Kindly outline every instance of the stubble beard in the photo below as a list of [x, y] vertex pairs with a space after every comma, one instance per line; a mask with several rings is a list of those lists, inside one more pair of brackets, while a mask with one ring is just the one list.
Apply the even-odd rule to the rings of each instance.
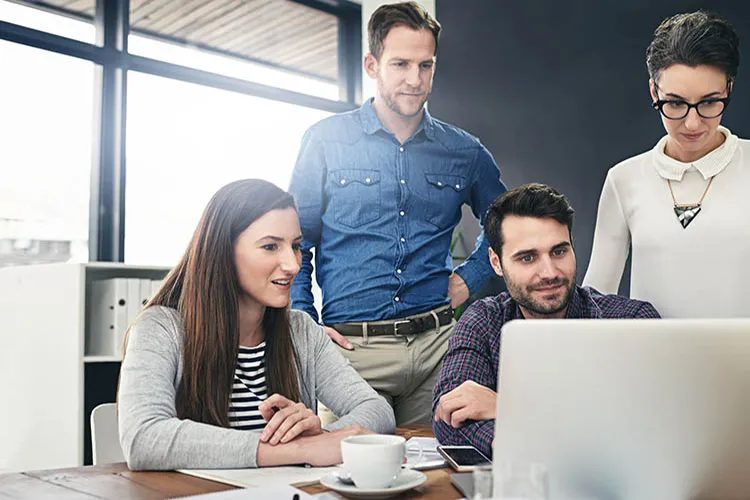
[[535, 290], [531, 287], [523, 287], [506, 279], [506, 283], [509, 293], [519, 306], [536, 315], [541, 316], [550, 316], [556, 314], [565, 309], [568, 305], [576, 285], [576, 279], [574, 275], [572, 279], [564, 278], [552, 280], [542, 283], [545, 286], [557, 284], [562, 284], [565, 288], [565, 292], [562, 301], [556, 306], [550, 306], [542, 302], [533, 299], [532, 294]]
[[[410, 114], [403, 111], [400, 105], [396, 101], [396, 96], [399, 92], [386, 93], [378, 91], [381, 95], [386, 106], [395, 113], [404, 118], [410, 119], [419, 115], [423, 110], [429, 96], [430, 95], [425, 95], [415, 112]], [[383, 89], [385, 86], [381, 78], [378, 76], [378, 83], [379, 89]]]

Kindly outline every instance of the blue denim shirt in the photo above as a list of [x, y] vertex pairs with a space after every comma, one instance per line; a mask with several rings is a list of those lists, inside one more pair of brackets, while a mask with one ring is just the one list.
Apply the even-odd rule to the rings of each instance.
[[[402, 144], [381, 123], [368, 100], [357, 110], [327, 118], [311, 127], [304, 136], [289, 190], [296, 197], [303, 238], [302, 267], [292, 286], [292, 307], [307, 312], [317, 321], [311, 288], [313, 266], [311, 249], [315, 248], [316, 279], [323, 293], [322, 320], [324, 324], [392, 319], [425, 312], [447, 303], [448, 280], [452, 271], [451, 242], [453, 229], [461, 221], [461, 206], [467, 203], [482, 223], [489, 203], [506, 190], [493, 157], [475, 137], [462, 130], [430, 117], [426, 110], [418, 131]], [[488, 261], [488, 245], [482, 232], [472, 253], [456, 270], [473, 293], [494, 273]]]

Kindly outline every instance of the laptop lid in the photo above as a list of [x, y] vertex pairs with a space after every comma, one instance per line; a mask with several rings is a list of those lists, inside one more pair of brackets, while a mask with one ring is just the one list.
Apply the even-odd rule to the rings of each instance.
[[[544, 461], [557, 488], [585, 486], [612, 498], [646, 500], [688, 499], [710, 488], [725, 487], [732, 481], [722, 477], [733, 464], [750, 463], [750, 320], [536, 320], [512, 321], [503, 327], [498, 382], [496, 433], [493, 463], [505, 461]], [[750, 495], [748, 480], [731, 486], [738, 495]]]

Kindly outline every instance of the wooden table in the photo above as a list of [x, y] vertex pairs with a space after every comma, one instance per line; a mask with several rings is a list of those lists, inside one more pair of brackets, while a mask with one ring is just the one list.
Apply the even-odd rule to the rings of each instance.
[[[111, 499], [156, 500], [230, 490], [233, 486], [207, 480], [175, 472], [131, 472], [123, 462], [118, 464], [16, 473], [0, 475], [0, 499], [44, 499], [74, 500]], [[425, 472], [428, 480], [419, 488], [405, 493], [395, 498], [419, 498], [439, 500], [453, 500], [461, 498], [461, 494], [450, 484], [450, 469], [436, 469]], [[408, 438], [416, 436], [433, 436], [429, 426], [407, 426], [398, 430], [398, 434]], [[328, 491], [320, 483], [300, 489], [312, 494]]]

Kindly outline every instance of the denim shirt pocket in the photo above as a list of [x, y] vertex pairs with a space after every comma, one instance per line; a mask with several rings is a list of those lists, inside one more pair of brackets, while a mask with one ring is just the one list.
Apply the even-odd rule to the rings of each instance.
[[368, 169], [340, 169], [329, 172], [327, 194], [328, 192], [328, 208], [332, 213], [335, 221], [349, 227], [355, 228], [374, 221], [380, 217], [381, 200], [380, 171]]
[[425, 178], [427, 182], [427, 199], [429, 203], [429, 222], [441, 229], [449, 228], [455, 221], [457, 212], [464, 201], [466, 185], [466, 177], [457, 175], [437, 173], [425, 173]]

